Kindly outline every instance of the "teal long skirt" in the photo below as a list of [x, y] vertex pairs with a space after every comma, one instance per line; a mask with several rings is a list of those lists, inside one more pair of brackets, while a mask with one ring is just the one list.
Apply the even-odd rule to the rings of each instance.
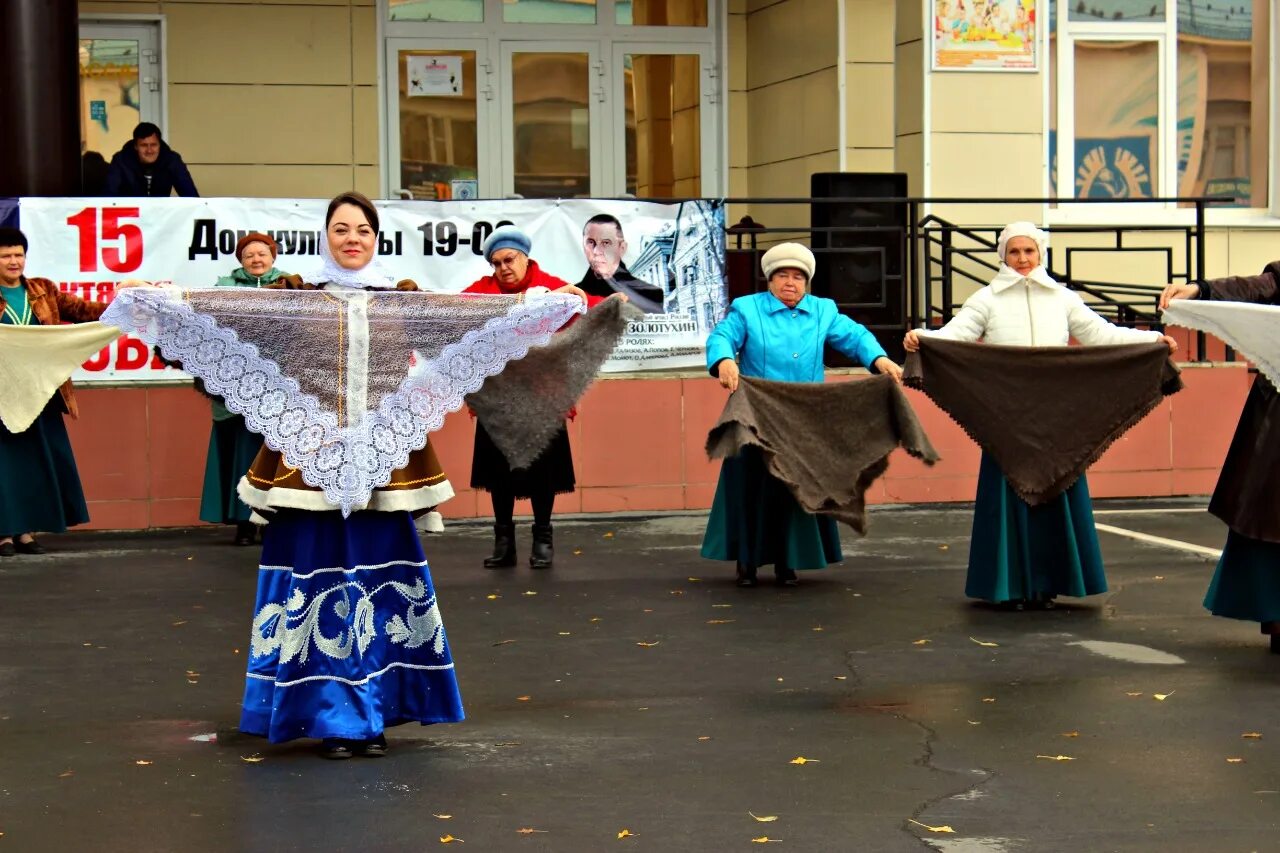
[[251, 509], [237, 497], [238, 483], [251, 466], [263, 443], [262, 438], [248, 429], [242, 416], [236, 415], [227, 419], [214, 421], [210, 437], [199, 517], [203, 521], [215, 524], [231, 524], [250, 521]]
[[1229, 530], [1226, 543], [1203, 604], [1213, 615], [1256, 622], [1280, 622], [1280, 544], [1254, 539]]
[[69, 527], [87, 522], [89, 515], [64, 418], [61, 397], [56, 393], [33, 424], [21, 433], [12, 433], [0, 423], [0, 538], [31, 532], [62, 533]]
[[778, 571], [820, 569], [843, 560], [837, 522], [828, 516], [813, 515], [803, 510], [784, 483], [768, 473], [761, 451], [749, 446], [737, 455], [724, 460], [701, 549], [701, 556], [708, 559], [733, 561], [754, 568], [771, 565]]
[[1039, 595], [1086, 596], [1105, 592], [1107, 587], [1087, 483], [1083, 475], [1067, 491], [1049, 503], [1031, 507], [1009, 485], [995, 461], [984, 452], [981, 460], [971, 541], [966, 595], [996, 603], [1012, 600], [1030, 600]]

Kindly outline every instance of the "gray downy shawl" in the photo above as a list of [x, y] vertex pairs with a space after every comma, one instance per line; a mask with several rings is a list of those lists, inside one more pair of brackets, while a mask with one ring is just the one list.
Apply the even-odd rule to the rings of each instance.
[[1170, 360], [1167, 346], [1163, 342], [1082, 347], [1029, 347], [960, 342], [921, 337], [920, 351], [908, 355], [904, 377], [909, 386], [921, 389], [996, 461], [1012, 488], [1031, 506], [1043, 504], [1063, 493], [1118, 439], [1160, 403], [1163, 397], [1183, 388], [1179, 370]]
[[567, 414], [594, 380], [602, 364], [608, 359], [630, 322], [643, 316], [643, 312], [617, 299], [608, 299], [578, 318], [566, 329], [556, 334], [547, 346], [532, 348], [524, 358], [508, 363], [501, 373], [488, 379], [480, 390], [468, 396], [466, 401], [513, 470], [527, 468], [544, 451], [563, 424]]
[[805, 512], [826, 514], [849, 525], [860, 534], [866, 534], [865, 492], [887, 470], [890, 453], [898, 446], [931, 466], [939, 458], [901, 388], [887, 375], [878, 375], [866, 380], [826, 384], [772, 381], [742, 376], [738, 389], [729, 398], [719, 420], [708, 435], [706, 450], [710, 458], [728, 458], [750, 445], [761, 449], [769, 473], [786, 485]]

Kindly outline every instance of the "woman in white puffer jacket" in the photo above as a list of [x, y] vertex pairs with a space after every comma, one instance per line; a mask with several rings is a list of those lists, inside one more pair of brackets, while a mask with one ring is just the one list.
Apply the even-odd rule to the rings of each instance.
[[[1093, 595], [1107, 590], [1086, 478], [1082, 475], [1066, 492], [1048, 503], [1031, 508], [1008, 484], [995, 461], [984, 452], [980, 466], [965, 594], [1020, 610], [1028, 603], [1047, 608], [1057, 595]], [[1001, 232], [996, 249], [1003, 265], [990, 284], [969, 298], [954, 318], [939, 330], [908, 330], [903, 344], [909, 353], [918, 350], [921, 336], [1013, 346], [1067, 346], [1072, 338], [1083, 345], [1133, 344], [1164, 340], [1173, 351], [1176, 342], [1159, 332], [1116, 327], [1089, 308], [1077, 293], [1055, 282], [1042, 265], [1049, 236], [1030, 222], [1012, 222]]]

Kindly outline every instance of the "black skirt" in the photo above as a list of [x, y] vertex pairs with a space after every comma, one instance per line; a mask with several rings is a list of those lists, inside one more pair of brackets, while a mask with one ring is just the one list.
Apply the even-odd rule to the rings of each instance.
[[1209, 511], [1224, 522], [1235, 532], [1252, 539], [1280, 544], [1280, 503], [1275, 494], [1276, 485], [1280, 480], [1280, 397], [1274, 385], [1263, 376], [1258, 374], [1247, 399], [1209, 506]]
[[470, 487], [496, 493], [510, 492], [517, 498], [528, 498], [538, 495], [572, 493], [576, 484], [570, 445], [566, 426], [562, 425], [540, 456], [527, 468], [512, 471], [504, 454], [493, 442], [481, 423], [477, 420]]

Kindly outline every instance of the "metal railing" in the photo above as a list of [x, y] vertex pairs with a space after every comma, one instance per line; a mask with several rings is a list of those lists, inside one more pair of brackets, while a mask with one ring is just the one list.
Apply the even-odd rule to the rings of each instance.
[[[950, 320], [959, 305], [956, 292], [986, 285], [997, 271], [996, 240], [1005, 223], [985, 225], [958, 224], [923, 210], [940, 207], [1038, 207], [1050, 204], [1178, 205], [1186, 209], [1190, 221], [1180, 224], [1062, 225], [1045, 228], [1053, 235], [1073, 238], [1052, 241], [1044, 264], [1052, 276], [1065, 286], [1080, 292], [1097, 312], [1118, 324], [1161, 329], [1158, 296], [1166, 283], [1205, 279], [1206, 210], [1210, 205], [1233, 203], [1233, 197], [1184, 197], [1124, 200], [1096, 199], [1063, 201], [1033, 197], [989, 198], [842, 197], [838, 198], [745, 198], [724, 200], [731, 207], [747, 208], [748, 214], [727, 228], [731, 296], [764, 289], [757, 256], [774, 243], [793, 238], [812, 244], [821, 269], [833, 266], [842, 254], [866, 253], [868, 245], [897, 252], [897, 258], [886, 258], [885, 296], [873, 304], [847, 303], [854, 314], [867, 313], [880, 321], [866, 324], [874, 330], [935, 326]], [[1150, 285], [1087, 276], [1089, 256], [1154, 256]], [[1206, 360], [1206, 338], [1197, 332], [1193, 357]], [[896, 288], [901, 308], [892, 319], [883, 316]], [[735, 265], [732, 261], [735, 254], [743, 254], [752, 261]], [[853, 223], [827, 224], [842, 219]]]

